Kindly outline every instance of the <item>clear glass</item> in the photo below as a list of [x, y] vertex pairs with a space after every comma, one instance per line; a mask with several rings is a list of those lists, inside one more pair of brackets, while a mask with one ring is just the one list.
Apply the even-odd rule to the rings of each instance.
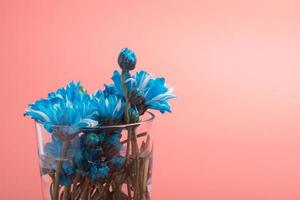
[[131, 199], [136, 200], [150, 200], [153, 153], [153, 141], [150, 131], [155, 115], [149, 112], [145, 112], [140, 123], [119, 125], [115, 126], [102, 126], [90, 128], [70, 126], [57, 126], [47, 127], [43, 124], [39, 122], [35, 122], [36, 127], [38, 151], [39, 156], [43, 198], [45, 200], [127, 200]]

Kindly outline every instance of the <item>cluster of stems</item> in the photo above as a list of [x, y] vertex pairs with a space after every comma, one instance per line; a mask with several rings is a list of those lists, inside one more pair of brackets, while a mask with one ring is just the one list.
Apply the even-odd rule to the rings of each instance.
[[[150, 200], [149, 192], [147, 187], [150, 176], [149, 171], [151, 155], [152, 152], [144, 151], [149, 148], [150, 138], [147, 132], [136, 134], [136, 129], [132, 127], [127, 128], [128, 137], [122, 141], [122, 144], [127, 144], [126, 151], [126, 158], [123, 170], [111, 175], [106, 181], [96, 181], [87, 176], [82, 176], [78, 173], [72, 176], [72, 183], [68, 185], [63, 186], [59, 184], [60, 177], [62, 174], [62, 164], [66, 159], [67, 151], [70, 141], [64, 141], [63, 143], [61, 159], [57, 161], [57, 167], [54, 174], [51, 174], [52, 182], [50, 186], [50, 192], [51, 200]], [[146, 142], [143, 142], [140, 149], [136, 140], [142, 137], [147, 137]], [[115, 177], [120, 176], [125, 177], [121, 183]]]

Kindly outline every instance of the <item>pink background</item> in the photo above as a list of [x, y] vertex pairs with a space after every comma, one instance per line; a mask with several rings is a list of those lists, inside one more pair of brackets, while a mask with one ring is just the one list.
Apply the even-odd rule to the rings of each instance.
[[58, 1], [0, 0], [0, 106], [1, 110], [0, 165], [0, 200], [15, 200], [24, 199], [37, 200], [41, 199], [38, 164], [34, 127], [31, 120], [23, 118], [22, 114], [27, 104], [41, 97], [72, 80], [80, 80], [91, 91], [102, 87], [103, 82], [108, 82], [113, 70], [117, 68], [116, 57], [121, 48], [127, 46], [134, 49], [138, 56], [138, 68], [150, 71], [157, 75], [167, 77], [169, 84], [174, 86], [179, 99], [172, 101], [173, 113], [158, 117], [154, 128], [157, 138], [155, 143], [154, 200], [200, 199], [207, 200], [300, 200], [300, 2], [287, 0], [221, 1], [179, 1], [175, 0], [169, 1], [78, 1], [64, 0]]

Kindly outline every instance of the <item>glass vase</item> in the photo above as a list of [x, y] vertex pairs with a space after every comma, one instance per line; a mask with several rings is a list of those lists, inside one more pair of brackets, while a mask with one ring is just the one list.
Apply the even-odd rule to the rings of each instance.
[[66, 126], [53, 126], [49, 127], [45, 124], [35, 121], [37, 137], [40, 166], [43, 199], [48, 200], [150, 200], [153, 154], [153, 141], [150, 131], [155, 115], [147, 111], [143, 116], [141, 122], [130, 124], [111, 126], [86, 127]]

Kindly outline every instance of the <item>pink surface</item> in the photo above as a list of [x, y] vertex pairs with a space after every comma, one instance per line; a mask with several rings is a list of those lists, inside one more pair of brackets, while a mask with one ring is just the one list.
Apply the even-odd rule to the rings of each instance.
[[172, 101], [173, 114], [158, 117], [156, 124], [154, 187], [154, 200], [200, 199], [207, 200], [300, 200], [300, 14], [300, 1], [237, 1], [97, 1], [1, 1], [0, 3], [0, 104], [1, 108], [0, 171], [0, 200], [15, 200], [24, 199], [37, 200], [41, 199], [38, 165], [34, 129], [32, 121], [21, 116], [27, 104], [72, 80], [80, 80], [91, 92], [102, 86], [103, 82], [108, 82], [113, 70], [117, 67], [116, 58], [120, 48], [127, 46], [136, 50], [138, 57], [138, 66], [166, 78], [174, 86], [179, 99]]

